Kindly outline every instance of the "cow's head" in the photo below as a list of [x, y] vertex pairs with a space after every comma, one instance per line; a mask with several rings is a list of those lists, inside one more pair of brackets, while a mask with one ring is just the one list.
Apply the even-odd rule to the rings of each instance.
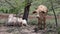
[[33, 14], [36, 14], [36, 18], [37, 17], [43, 16], [42, 15], [47, 13], [48, 11], [47, 7], [43, 5], [40, 5], [40, 7], [39, 5], [35, 11], [33, 11]]
[[37, 19], [39, 16], [39, 11], [35, 10], [34, 12], [33, 10], [33, 14], [36, 14]]
[[33, 11], [33, 14], [36, 14], [36, 17], [39, 18], [44, 16], [45, 14], [46, 16], [46, 12], [42, 11], [38, 11], [37, 10]]

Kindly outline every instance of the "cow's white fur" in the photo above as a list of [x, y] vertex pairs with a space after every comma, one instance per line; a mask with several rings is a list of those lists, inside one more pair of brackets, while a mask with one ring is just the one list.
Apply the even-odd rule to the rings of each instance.
[[27, 25], [27, 21], [24, 19], [23, 18], [22, 23]]
[[16, 22], [16, 17], [13, 17], [13, 14], [10, 14], [8, 18], [8, 23], [12, 22]]
[[8, 19], [8, 23], [14, 23], [18, 22], [20, 24], [21, 23], [27, 25], [27, 21], [24, 19], [12, 16], [14, 15], [12, 14], [10, 14]]
[[27, 21], [25, 19], [19, 18], [18, 17], [18, 22], [23, 24], [27, 25]]

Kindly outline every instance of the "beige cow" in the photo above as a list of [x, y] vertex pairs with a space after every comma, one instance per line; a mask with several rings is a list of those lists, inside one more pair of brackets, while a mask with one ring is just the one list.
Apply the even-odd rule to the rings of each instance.
[[37, 15], [36, 16], [38, 19], [38, 28], [41, 29], [42, 29], [42, 23], [43, 25], [45, 30], [46, 26], [46, 21], [45, 23], [46, 19], [46, 16], [48, 11], [47, 7], [43, 5], [39, 5], [35, 11], [33, 11], [33, 15], [34, 14], [36, 13]]

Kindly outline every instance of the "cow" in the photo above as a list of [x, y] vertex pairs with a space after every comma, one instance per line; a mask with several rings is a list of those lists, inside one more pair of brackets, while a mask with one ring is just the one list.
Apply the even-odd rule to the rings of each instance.
[[[36, 14], [36, 16], [38, 19], [38, 28], [41, 29], [45, 29], [46, 27], [46, 17], [48, 10], [48, 8], [44, 5], [39, 5], [35, 11], [33, 11], [33, 14]], [[45, 28], [42, 28], [42, 24], [44, 27]]]
[[12, 25], [10, 24], [16, 25], [16, 24], [20, 26], [24, 26], [23, 25], [27, 26], [27, 21], [24, 19], [17, 17], [16, 17], [12, 14], [10, 14], [8, 18], [8, 24]]

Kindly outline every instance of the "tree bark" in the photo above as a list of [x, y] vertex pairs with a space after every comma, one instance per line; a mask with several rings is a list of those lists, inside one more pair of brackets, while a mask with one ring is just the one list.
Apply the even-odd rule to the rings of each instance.
[[56, 14], [54, 10], [52, 0], [51, 1], [51, 7], [53, 11], [55, 18], [56, 26], [58, 26]]
[[31, 5], [31, 3], [27, 3], [27, 4], [24, 9], [24, 13], [23, 18], [24, 19], [28, 20], [29, 10], [29, 9]]

